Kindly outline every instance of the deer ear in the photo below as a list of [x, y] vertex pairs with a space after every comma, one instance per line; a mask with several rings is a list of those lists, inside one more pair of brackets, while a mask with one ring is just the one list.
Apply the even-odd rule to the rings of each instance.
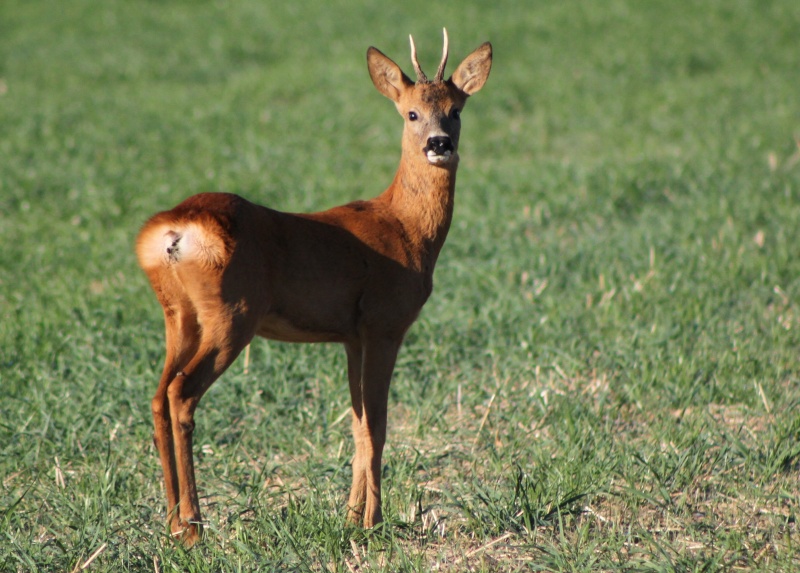
[[492, 45], [487, 41], [465, 58], [452, 75], [451, 80], [456, 87], [468, 95], [471, 95], [480, 90], [486, 82], [491, 68], [492, 60]]
[[380, 93], [397, 103], [403, 91], [414, 84], [402, 71], [399, 66], [377, 49], [371, 46], [367, 52], [367, 60], [369, 72], [373, 83]]

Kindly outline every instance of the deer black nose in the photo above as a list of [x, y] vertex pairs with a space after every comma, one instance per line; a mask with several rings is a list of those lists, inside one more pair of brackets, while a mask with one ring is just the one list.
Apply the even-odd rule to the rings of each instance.
[[437, 155], [443, 155], [447, 152], [451, 152], [454, 150], [451, 138], [448, 136], [433, 136], [428, 139], [427, 145], [424, 149], [425, 152], [433, 151]]

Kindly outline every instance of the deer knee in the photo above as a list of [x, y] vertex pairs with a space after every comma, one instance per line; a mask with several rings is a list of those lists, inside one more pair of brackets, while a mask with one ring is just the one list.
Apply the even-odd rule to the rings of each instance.
[[161, 420], [169, 420], [169, 406], [167, 396], [163, 393], [160, 390], [154, 397], [151, 402], [151, 410], [154, 420], [158, 421]]
[[177, 422], [177, 429], [184, 435], [191, 435], [195, 427], [193, 416], [193, 411], [184, 404], [183, 407], [178, 408], [175, 414], [175, 418], [174, 422]]
[[182, 372], [178, 372], [179, 379], [169, 386], [167, 390], [167, 395], [169, 411], [169, 417], [173, 420], [173, 424], [177, 423], [177, 428], [184, 434], [191, 434], [195, 426], [193, 418], [195, 406], [195, 401], [184, 396], [184, 389], [181, 378], [185, 376]]
[[195, 427], [193, 416], [193, 412], [187, 408], [184, 407], [179, 409], [175, 414], [173, 422], [173, 428], [184, 435], [191, 435]]

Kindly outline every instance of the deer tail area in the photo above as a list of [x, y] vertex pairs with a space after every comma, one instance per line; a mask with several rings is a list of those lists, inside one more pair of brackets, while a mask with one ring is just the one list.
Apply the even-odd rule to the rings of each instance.
[[149, 272], [184, 266], [199, 266], [206, 269], [218, 269], [224, 267], [229, 257], [229, 252], [223, 235], [217, 225], [202, 219], [184, 221], [171, 219], [167, 213], [161, 213], [148, 221], [143, 227], [138, 236], [136, 250], [139, 263], [144, 271]]

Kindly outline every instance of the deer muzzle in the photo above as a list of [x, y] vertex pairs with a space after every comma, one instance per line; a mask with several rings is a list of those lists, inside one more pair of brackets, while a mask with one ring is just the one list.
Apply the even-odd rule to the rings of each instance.
[[454, 147], [451, 138], [448, 136], [433, 136], [428, 138], [427, 144], [423, 149], [429, 161], [430, 162], [436, 164], [448, 162], [452, 157], [454, 152]]

